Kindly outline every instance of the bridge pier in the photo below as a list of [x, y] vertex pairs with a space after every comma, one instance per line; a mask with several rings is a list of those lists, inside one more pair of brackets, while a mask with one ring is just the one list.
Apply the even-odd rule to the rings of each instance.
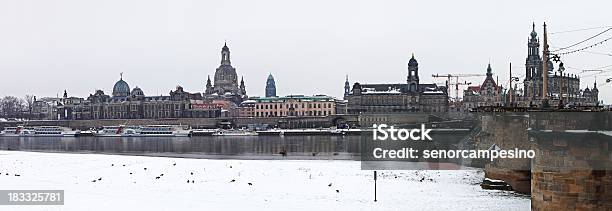
[[612, 112], [532, 112], [521, 115], [514, 115], [502, 113], [483, 114], [481, 123], [483, 132], [475, 139], [481, 149], [489, 144], [495, 143], [501, 148], [509, 148], [534, 149], [536, 156], [532, 159], [527, 161], [516, 159], [501, 159], [485, 165], [485, 174], [487, 178], [504, 180], [518, 192], [531, 194], [532, 210], [612, 210]]
[[594, 132], [577, 134], [569, 132], [540, 132], [534, 135], [537, 146], [536, 151], [537, 156], [532, 167], [532, 209], [539, 210], [612, 210], [612, 160], [612, 136]]

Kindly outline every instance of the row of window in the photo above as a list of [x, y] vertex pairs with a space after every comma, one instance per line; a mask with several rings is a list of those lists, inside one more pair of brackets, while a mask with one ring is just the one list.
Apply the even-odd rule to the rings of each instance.
[[279, 111], [276, 111], [272, 112], [255, 112], [255, 116], [258, 117], [269, 117], [288, 116], [324, 116], [333, 115], [333, 111], [291, 111], [287, 112]]
[[[142, 106], [140, 105], [133, 105], [125, 106], [122, 105], [118, 106], [93, 106], [93, 109], [105, 109], [111, 112], [124, 112], [128, 111], [128, 107], [130, 111], [136, 111]], [[180, 110], [181, 108], [181, 104], [145, 104], [141, 107], [145, 110]]]
[[366, 97], [362, 97], [362, 104], [367, 105], [382, 105], [380, 104], [389, 105], [400, 105], [414, 103], [418, 103], [419, 99], [416, 97], [410, 97], [400, 96], [396, 97], [380, 96], [376, 96], [368, 97], [370, 96]]
[[[293, 104], [287, 104], [286, 103], [285, 108], [300, 108], [298, 107], [305, 108], [332, 108], [332, 103], [307, 103], [302, 103], [301, 105], [296, 103], [291, 103]], [[256, 109], [283, 109], [283, 104], [256, 104]]]

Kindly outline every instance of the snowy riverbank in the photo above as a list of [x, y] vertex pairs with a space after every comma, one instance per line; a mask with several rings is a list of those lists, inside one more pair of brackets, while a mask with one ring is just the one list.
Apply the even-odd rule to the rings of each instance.
[[378, 190], [378, 202], [373, 202], [373, 188], [372, 171], [361, 171], [359, 161], [319, 160], [300, 161], [290, 160], [214, 160], [112, 155], [47, 153], [7, 151], [0, 151], [0, 189], [60, 189], [65, 190], [65, 205], [53, 206], [9, 206], [10, 210], [526, 210], [530, 209], [529, 197], [515, 195], [507, 192], [482, 190], [477, 184], [484, 178], [481, 170], [445, 171], [379, 171]]

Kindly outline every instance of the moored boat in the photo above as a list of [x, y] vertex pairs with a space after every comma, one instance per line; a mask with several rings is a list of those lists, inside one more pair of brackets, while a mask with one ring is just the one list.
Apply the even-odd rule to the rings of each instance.
[[146, 126], [142, 126], [140, 129], [139, 134], [142, 136], [161, 136], [182, 137], [190, 137], [192, 134], [192, 130], [188, 127], [190, 126], [176, 125], [148, 125]]
[[214, 136], [257, 136], [258, 134], [257, 132], [244, 130], [228, 130], [220, 129], [211, 134]]
[[94, 132], [94, 136], [101, 137], [122, 137], [137, 136], [137, 130], [139, 130], [139, 126], [133, 126], [120, 125], [116, 126], [105, 126], [100, 130], [98, 130], [95, 134]]
[[106, 126], [101, 130], [97, 131], [93, 136], [104, 137], [154, 137], [158, 136], [163, 137], [188, 137], [192, 135], [192, 130], [188, 126], [178, 125], [156, 125], [136, 126], [132, 126], [120, 125], [118, 126]]
[[5, 136], [12, 136], [41, 137], [74, 137], [80, 134], [80, 130], [74, 130], [70, 128], [58, 126], [19, 126], [15, 127], [5, 127], [3, 131], [2, 131], [0, 135]]

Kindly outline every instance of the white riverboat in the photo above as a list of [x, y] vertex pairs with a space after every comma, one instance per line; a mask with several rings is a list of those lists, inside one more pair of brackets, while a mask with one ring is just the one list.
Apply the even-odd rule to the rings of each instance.
[[79, 135], [81, 131], [71, 129], [66, 127], [56, 126], [18, 126], [16, 127], [5, 127], [3, 131], [0, 134], [2, 136], [9, 136], [30, 137], [74, 137]]
[[189, 126], [177, 125], [148, 125], [146, 126], [142, 126], [139, 132], [141, 136], [160, 136], [181, 137], [189, 137], [192, 135], [192, 131]]
[[258, 134], [257, 132], [244, 130], [230, 130], [218, 129], [220, 130], [216, 130], [213, 134], [212, 132], [212, 136], [257, 136]]
[[103, 137], [122, 137], [127, 136], [125, 137], [132, 136], [138, 136], [137, 131], [141, 129], [140, 128], [139, 126], [133, 126], [120, 125], [116, 126], [105, 126], [100, 130], [94, 133], [94, 136]]
[[187, 137], [191, 136], [192, 132], [188, 126], [176, 125], [156, 125], [136, 126], [132, 126], [120, 125], [118, 126], [106, 126], [101, 130], [97, 131], [93, 136], [104, 137], [154, 137], [158, 136], [163, 137]]

